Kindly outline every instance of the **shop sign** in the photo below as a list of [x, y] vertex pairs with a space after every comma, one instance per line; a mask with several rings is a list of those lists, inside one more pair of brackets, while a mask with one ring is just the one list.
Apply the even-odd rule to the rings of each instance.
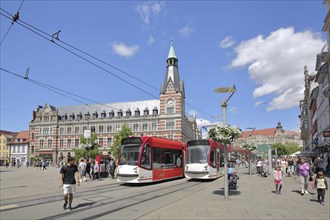
[[326, 130], [324, 131], [323, 132], [323, 137], [330, 137], [330, 130]]

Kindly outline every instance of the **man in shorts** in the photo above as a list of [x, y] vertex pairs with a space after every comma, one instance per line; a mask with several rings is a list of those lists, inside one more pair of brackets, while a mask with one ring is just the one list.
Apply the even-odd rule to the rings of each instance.
[[77, 167], [74, 163], [74, 158], [69, 156], [68, 160], [68, 164], [64, 166], [60, 169], [60, 188], [62, 188], [64, 192], [64, 200], [65, 202], [62, 209], [66, 209], [69, 201], [69, 207], [68, 207], [71, 211], [72, 207], [73, 195], [75, 191], [77, 182], [78, 186], [80, 185], [80, 177], [79, 172]]

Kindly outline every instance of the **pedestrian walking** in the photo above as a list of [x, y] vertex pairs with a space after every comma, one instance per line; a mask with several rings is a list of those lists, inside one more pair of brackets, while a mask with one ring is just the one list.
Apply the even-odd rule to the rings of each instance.
[[85, 180], [86, 178], [86, 164], [84, 159], [81, 159], [81, 161], [78, 166], [79, 171], [80, 173], [81, 178], [82, 176], [82, 180]]
[[111, 157], [110, 159], [109, 166], [109, 173], [111, 176], [113, 180], [114, 178], [114, 177], [116, 166], [114, 159], [114, 158]]
[[100, 180], [99, 177], [99, 167], [97, 161], [93, 161], [92, 170], [93, 176], [93, 180], [96, 180], [94, 179]]
[[42, 161], [42, 170], [47, 170], [46, 165], [47, 165], [45, 161]]
[[262, 160], [260, 159], [258, 159], [256, 164], [257, 174], [258, 176], [262, 176]]
[[64, 202], [63, 209], [66, 209], [69, 203], [69, 207], [70, 211], [72, 209], [73, 195], [75, 193], [76, 187], [76, 183], [77, 183], [79, 187], [80, 183], [80, 175], [77, 167], [74, 163], [74, 158], [69, 156], [68, 160], [68, 164], [62, 167], [60, 171], [60, 188], [62, 188], [64, 193]]
[[314, 165], [315, 173], [318, 173], [319, 171], [323, 171], [323, 158], [322, 160], [320, 156], [319, 155], [315, 161], [314, 160]]
[[86, 180], [84, 181], [87, 181], [87, 173], [88, 175], [90, 180], [92, 180], [91, 171], [91, 162], [90, 164], [89, 159], [86, 159], [86, 170], [85, 174]]
[[276, 192], [276, 194], [281, 194], [281, 192], [283, 181], [283, 174], [281, 168], [281, 166], [277, 166], [273, 173], [274, 177], [274, 181]]
[[309, 163], [306, 162], [304, 158], [302, 158], [301, 161], [299, 169], [299, 175], [301, 190], [301, 195], [303, 196], [305, 194], [309, 194], [308, 191], [308, 179], [310, 172], [310, 168]]
[[317, 190], [317, 196], [318, 200], [322, 206], [323, 204], [324, 206], [325, 192], [327, 189], [328, 191], [328, 185], [327, 181], [324, 177], [324, 175], [322, 171], [319, 171], [316, 176], [314, 183], [314, 188], [318, 189]]

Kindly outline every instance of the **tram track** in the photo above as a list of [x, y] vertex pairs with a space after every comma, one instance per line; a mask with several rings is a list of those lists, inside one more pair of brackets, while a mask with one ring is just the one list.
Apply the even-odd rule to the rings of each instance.
[[[81, 208], [60, 214], [46, 217], [39, 220], [49, 220], [63, 218], [77, 218], [85, 220], [88, 220], [102, 217], [121, 210], [131, 207], [135, 205], [146, 203], [163, 197], [177, 193], [180, 191], [189, 189], [206, 183], [202, 182], [190, 181], [185, 181], [184, 184], [178, 185], [171, 185], [167, 187], [160, 189], [158, 188], [147, 192], [141, 193], [134, 195], [128, 195], [119, 199], [114, 200], [110, 200], [105, 203], [98, 203], [97, 206], [90, 206]], [[98, 212], [98, 213], [94, 215], [90, 215], [94, 210], [103, 208], [107, 211], [102, 212]], [[75, 215], [82, 215], [89, 216], [85, 218], [80, 216]], [[195, 192], [189, 193], [186, 197], [195, 193]], [[119, 205], [124, 204], [126, 205]]]

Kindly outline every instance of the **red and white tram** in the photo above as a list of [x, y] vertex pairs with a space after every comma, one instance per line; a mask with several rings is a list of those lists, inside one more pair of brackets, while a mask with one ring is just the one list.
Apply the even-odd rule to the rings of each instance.
[[223, 175], [223, 145], [221, 150], [220, 144], [212, 140], [193, 140], [187, 142], [187, 155], [185, 169], [185, 177], [191, 179], [214, 179], [219, 177]]
[[145, 136], [140, 137], [131, 137], [122, 139], [119, 155], [117, 178], [117, 182], [132, 183], [143, 183], [159, 181], [173, 178], [184, 177], [184, 157], [185, 143], [155, 137]]

